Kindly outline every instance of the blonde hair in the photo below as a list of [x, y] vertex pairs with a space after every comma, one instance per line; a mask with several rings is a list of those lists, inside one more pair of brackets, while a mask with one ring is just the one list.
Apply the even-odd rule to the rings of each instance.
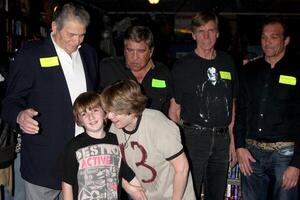
[[100, 96], [101, 102], [103, 109], [107, 112], [112, 112], [116, 114], [135, 114], [140, 115], [144, 110], [147, 104], [147, 97], [143, 94], [140, 86], [136, 81], [132, 80], [123, 80], [109, 86], [104, 89]]

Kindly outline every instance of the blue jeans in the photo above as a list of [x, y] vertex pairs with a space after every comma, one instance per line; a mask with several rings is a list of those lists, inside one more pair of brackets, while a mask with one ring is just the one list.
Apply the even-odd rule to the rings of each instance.
[[197, 199], [200, 199], [202, 188], [202, 183], [204, 187], [204, 199], [213, 200], [220, 200], [224, 199], [225, 192], [227, 180], [229, 161], [229, 136], [227, 132], [221, 135], [216, 135], [212, 133], [199, 130], [191, 128], [184, 128], [183, 141], [185, 145], [187, 155], [189, 159], [194, 185], [195, 190]]
[[251, 164], [253, 172], [250, 176], [246, 176], [242, 175], [242, 193], [243, 199], [250, 200], [264, 200], [268, 199], [277, 200], [298, 200], [298, 185], [295, 187], [287, 191], [282, 188], [282, 177], [283, 173], [288, 167], [293, 155], [293, 147], [288, 147], [280, 150], [274, 151], [267, 151], [261, 150], [251, 145], [247, 145], [247, 148], [256, 160], [256, 162]]

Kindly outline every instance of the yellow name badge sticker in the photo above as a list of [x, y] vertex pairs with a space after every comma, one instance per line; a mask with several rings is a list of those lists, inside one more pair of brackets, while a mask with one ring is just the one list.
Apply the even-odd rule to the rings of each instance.
[[156, 79], [152, 79], [151, 86], [154, 88], [166, 88], [166, 81], [164, 80]]
[[279, 79], [279, 83], [283, 84], [292, 85], [296, 85], [297, 81], [296, 77], [284, 75], [280, 75]]
[[226, 71], [220, 71], [220, 75], [221, 79], [231, 80], [231, 73]]
[[48, 68], [48, 67], [52, 67], [59, 66], [59, 61], [57, 56], [53, 56], [55, 57], [50, 57], [42, 58], [38, 59], [40, 60], [41, 67]]

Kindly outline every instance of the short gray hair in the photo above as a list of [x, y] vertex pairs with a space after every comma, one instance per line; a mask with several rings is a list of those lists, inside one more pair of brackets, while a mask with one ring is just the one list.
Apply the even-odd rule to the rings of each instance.
[[152, 32], [151, 29], [146, 26], [130, 26], [125, 33], [124, 40], [125, 44], [128, 40], [131, 40], [138, 43], [141, 42], [145, 42], [148, 46], [150, 49], [154, 47], [154, 37]]
[[75, 20], [76, 20], [82, 24], [86, 27], [87, 27], [90, 21], [90, 16], [89, 14], [82, 6], [76, 5], [72, 3], [67, 3], [61, 8], [57, 8], [53, 16], [53, 20], [56, 24], [57, 25], [57, 29], [60, 30], [64, 27], [66, 21]]

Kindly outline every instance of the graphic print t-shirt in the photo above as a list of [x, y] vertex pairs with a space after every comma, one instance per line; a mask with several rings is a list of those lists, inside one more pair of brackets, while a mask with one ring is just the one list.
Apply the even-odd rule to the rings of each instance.
[[222, 127], [226, 126], [230, 123], [233, 98], [237, 96], [238, 85], [236, 72], [233, 60], [227, 53], [221, 51], [217, 51], [217, 55], [215, 59], [207, 60], [200, 57], [193, 52], [188, 54], [177, 62], [174, 66], [172, 72], [174, 87], [174, 94], [176, 102], [181, 105], [181, 117], [185, 122], [198, 124], [205, 127]]
[[[135, 173], [142, 186], [146, 189], [146, 193], [148, 200], [168, 200], [172, 199], [173, 189], [173, 182], [175, 174], [175, 170], [170, 161], [174, 159], [182, 153], [183, 153], [183, 148], [181, 141], [180, 132], [177, 125], [166, 117], [164, 114], [156, 110], [149, 109], [145, 109], [142, 114], [138, 128], [134, 133], [128, 134], [121, 129], [116, 128], [113, 123], [110, 130], [110, 131], [116, 134], [124, 155], [123, 158], [130, 167]], [[185, 200], [193, 200], [195, 199], [191, 176], [189, 175], [188, 181], [184, 195], [182, 199]]]
[[[119, 199], [119, 190], [120, 176], [119, 178], [121, 163], [121, 155], [116, 136], [114, 134], [108, 133], [104, 138], [100, 139], [92, 138], [85, 133], [82, 133], [70, 141], [66, 150], [65, 157], [63, 181], [73, 186], [73, 198], [80, 200], [88, 200], [92, 199], [99, 200], [115, 200]], [[123, 170], [126, 174], [125, 179], [129, 181], [134, 177], [134, 173], [127, 168]]]

